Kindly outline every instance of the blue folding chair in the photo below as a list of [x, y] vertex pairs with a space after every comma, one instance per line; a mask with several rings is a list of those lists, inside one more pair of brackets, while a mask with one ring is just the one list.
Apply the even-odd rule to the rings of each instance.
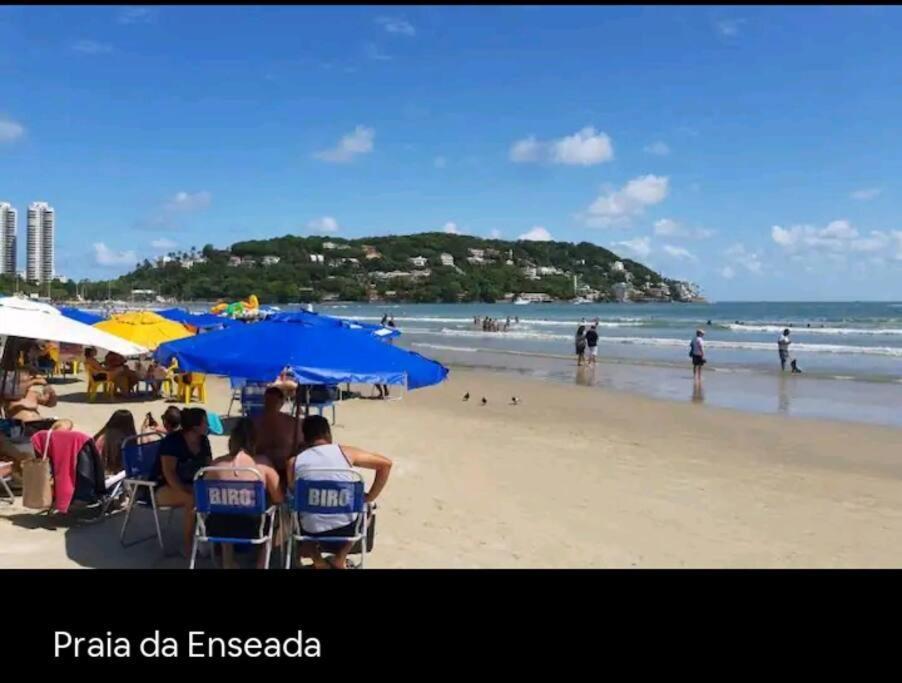
[[227, 413], [227, 417], [230, 417], [233, 405], [237, 400], [241, 405], [242, 395], [242, 390], [248, 380], [241, 378], [234, 378], [230, 377], [229, 379], [231, 392], [230, 404]]
[[[367, 519], [373, 507], [365, 502], [365, 484], [363, 476], [354, 470], [323, 468], [306, 468], [303, 473], [313, 478], [298, 478], [295, 484], [295, 490], [288, 500], [290, 520], [287, 555], [285, 567], [290, 570], [294, 554], [294, 542], [314, 541], [339, 542], [359, 544], [360, 563], [356, 567], [363, 569], [367, 550]], [[351, 536], [312, 536], [305, 533], [301, 524], [301, 514], [334, 515], [357, 514], [355, 533]], [[314, 478], [320, 476], [334, 476], [339, 474], [343, 480]]]
[[149, 536], [126, 544], [125, 536], [132, 512], [136, 506], [150, 508], [153, 514], [157, 538], [161, 549], [166, 552], [158, 514], [160, 510], [168, 510], [167, 529], [171, 521], [174, 508], [168, 506], [162, 507], [157, 504], [155, 493], [157, 483], [153, 478], [160, 456], [160, 445], [163, 438], [161, 434], [154, 432], [130, 437], [122, 443], [122, 461], [127, 476], [122, 483], [128, 496], [126, 513], [120, 535], [120, 543], [126, 547], [146, 541], [154, 536]]
[[[189, 568], [194, 570], [198, 546], [200, 542], [258, 546], [264, 544], [266, 549], [265, 566], [269, 569], [277, 506], [268, 504], [263, 475], [255, 468], [206, 467], [199, 470], [195, 476], [194, 487], [196, 523]], [[235, 537], [215, 534], [208, 531], [209, 515], [255, 518], [260, 519], [255, 535], [247, 537]], [[240, 472], [253, 474], [254, 480], [226, 480], [205, 478], [206, 474], [217, 471], [230, 473]]]
[[263, 411], [264, 403], [264, 395], [267, 388], [267, 384], [246, 383], [241, 388], [241, 405], [242, 415], [248, 417], [254, 417], [258, 415]]

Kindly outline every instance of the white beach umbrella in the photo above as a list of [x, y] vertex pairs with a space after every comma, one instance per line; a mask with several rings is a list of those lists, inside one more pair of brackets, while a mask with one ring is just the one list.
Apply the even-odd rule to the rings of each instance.
[[60, 342], [90, 347], [95, 347], [127, 356], [146, 354], [149, 349], [62, 315], [59, 310], [49, 305], [18, 297], [0, 297], [0, 335]]

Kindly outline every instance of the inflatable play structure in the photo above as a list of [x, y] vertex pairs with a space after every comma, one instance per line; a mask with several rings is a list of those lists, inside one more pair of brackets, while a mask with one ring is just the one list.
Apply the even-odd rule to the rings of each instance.
[[259, 317], [260, 313], [260, 308], [258, 298], [252, 294], [247, 299], [229, 304], [222, 302], [218, 303], [209, 310], [211, 314], [223, 316], [234, 319], [246, 319]]

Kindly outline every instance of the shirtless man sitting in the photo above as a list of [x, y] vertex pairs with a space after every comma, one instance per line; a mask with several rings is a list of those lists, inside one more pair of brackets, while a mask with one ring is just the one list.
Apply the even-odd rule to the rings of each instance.
[[254, 421], [257, 435], [256, 452], [257, 456], [265, 456], [280, 475], [282, 481], [285, 481], [286, 465], [288, 459], [294, 455], [292, 448], [299, 448], [303, 440], [300, 423], [294, 416], [281, 412], [285, 400], [285, 396], [281, 389], [272, 386], [267, 388], [264, 394], [264, 404], [262, 413], [256, 417]]

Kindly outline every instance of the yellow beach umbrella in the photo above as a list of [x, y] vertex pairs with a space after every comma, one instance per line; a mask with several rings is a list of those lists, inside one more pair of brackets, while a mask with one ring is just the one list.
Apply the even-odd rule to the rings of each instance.
[[148, 311], [139, 311], [113, 315], [109, 319], [95, 324], [94, 327], [152, 350], [166, 342], [191, 336], [193, 335], [184, 325], [167, 319], [155, 313]]

